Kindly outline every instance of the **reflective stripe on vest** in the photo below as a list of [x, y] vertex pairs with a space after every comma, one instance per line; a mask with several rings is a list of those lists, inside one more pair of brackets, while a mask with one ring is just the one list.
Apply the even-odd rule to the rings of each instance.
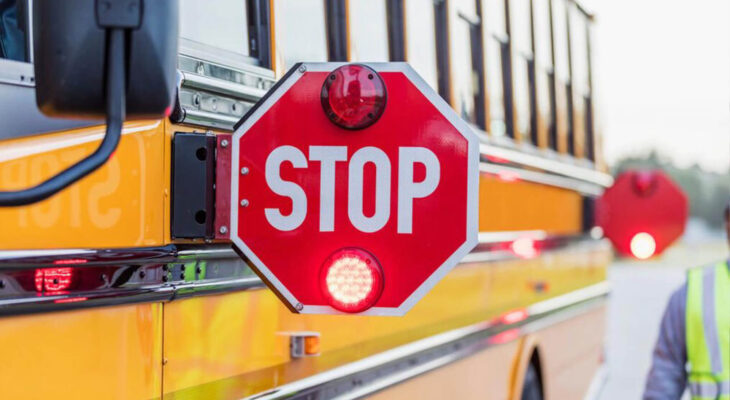
[[730, 269], [725, 262], [708, 267], [689, 270], [687, 284], [686, 325], [686, 341], [689, 366], [689, 388], [694, 400], [716, 399], [723, 400], [730, 400]]

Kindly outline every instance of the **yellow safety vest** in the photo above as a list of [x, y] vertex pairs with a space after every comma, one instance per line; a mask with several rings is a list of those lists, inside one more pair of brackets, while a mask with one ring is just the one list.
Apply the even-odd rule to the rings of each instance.
[[712, 266], [692, 269], [688, 272], [687, 287], [686, 320], [686, 342], [689, 365], [688, 383], [693, 400], [730, 400], [730, 268], [723, 262]]

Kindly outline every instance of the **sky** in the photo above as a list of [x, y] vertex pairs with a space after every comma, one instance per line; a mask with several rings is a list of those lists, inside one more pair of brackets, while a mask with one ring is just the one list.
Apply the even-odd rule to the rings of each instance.
[[598, 104], [598, 123], [603, 134], [604, 154], [610, 166], [623, 156], [646, 153], [652, 148], [669, 157], [680, 167], [697, 163], [708, 171], [727, 172], [730, 167], [730, 0], [587, 0], [583, 2], [596, 14], [594, 46], [594, 83]]

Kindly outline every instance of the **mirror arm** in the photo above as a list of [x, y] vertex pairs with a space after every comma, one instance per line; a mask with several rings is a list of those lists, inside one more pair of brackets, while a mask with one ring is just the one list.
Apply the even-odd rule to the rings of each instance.
[[125, 37], [124, 29], [118, 28], [112, 28], [107, 31], [109, 37], [106, 55], [106, 133], [101, 144], [92, 154], [47, 180], [33, 187], [16, 191], [0, 191], [0, 207], [7, 206], [20, 206], [35, 203], [45, 199], [53, 195], [86, 176], [105, 164], [116, 148], [120, 139], [122, 127], [126, 112], [125, 107], [126, 74], [125, 69], [126, 62]]

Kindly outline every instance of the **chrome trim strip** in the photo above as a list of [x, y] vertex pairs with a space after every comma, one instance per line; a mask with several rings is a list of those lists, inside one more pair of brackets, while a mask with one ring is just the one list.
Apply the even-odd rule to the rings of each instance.
[[543, 240], [548, 237], [547, 232], [543, 230], [528, 230], [526, 231], [507, 231], [485, 232], [479, 232], [478, 239], [480, 244], [510, 242], [525, 237], [537, 240]]
[[[226, 95], [245, 100], [254, 101], [258, 101], [266, 92], [266, 90], [244, 85], [221, 79], [206, 76], [183, 71], [179, 71], [182, 77], [182, 86], [184, 86], [209, 91], [214, 93]], [[235, 118], [237, 122], [241, 118]]]
[[528, 167], [537, 168], [541, 170], [587, 182], [604, 187], [610, 187], [613, 183], [613, 178], [608, 174], [595, 170], [577, 166], [540, 156], [528, 154], [518, 150], [513, 150], [485, 143], [480, 144], [480, 151], [482, 155], [495, 157], [519, 164]]
[[[526, 318], [513, 323], [495, 322], [483, 322], [425, 338], [295, 382], [289, 383], [259, 394], [247, 397], [246, 399], [268, 400], [285, 398], [292, 399], [322, 394], [324, 398], [334, 397], [326, 394], [339, 393], [338, 398], [346, 399], [361, 398], [471, 355], [485, 348], [517, 339], [522, 334], [539, 330], [590, 310], [604, 302], [611, 290], [607, 281], [577, 291], [558, 296], [552, 300], [560, 299], [546, 305], [539, 302], [528, 308]], [[519, 334], [502, 339], [499, 335], [517, 329]], [[367, 375], [376, 377], [370, 382], [364, 383]], [[339, 388], [349, 388], [348, 392], [342, 393]], [[529, 310], [543, 310], [538, 313]]]
[[[202, 260], [209, 259], [238, 259], [238, 254], [227, 244], [197, 245], [170, 245], [159, 247], [119, 249], [51, 249], [29, 250], [0, 250], [0, 271], [12, 267], [35, 267], [54, 266], [61, 260], [83, 260], [77, 264], [90, 265], [103, 265], [113, 263], [119, 263], [180, 262], [192, 259]], [[543, 230], [530, 230], [528, 231], [509, 231], [481, 232], [478, 237], [479, 243], [475, 249], [463, 259], [462, 263], [471, 262], [466, 260], [471, 256], [496, 251], [488, 245], [497, 245], [506, 244], [521, 238], [530, 238], [535, 240], [556, 243], [548, 250], [559, 250], [571, 244], [606, 246], [607, 242], [599, 237], [593, 237], [589, 235], [549, 235]]]
[[34, 70], [33, 64], [26, 62], [0, 58], [0, 83], [9, 84], [26, 87], [35, 87]]
[[257, 75], [269, 77], [273, 79], [275, 76], [274, 71], [255, 65], [258, 61], [254, 58], [201, 43], [180, 36], [179, 41], [179, 55], [198, 59], [206, 63], [211, 63], [226, 67], [233, 68]]
[[498, 164], [486, 163], [480, 163], [480, 172], [497, 175], [501, 172], [509, 172], [515, 174], [521, 180], [572, 190], [591, 196], [599, 196], [604, 192], [604, 187], [593, 183], [578, 179], [568, 178], [551, 173], [537, 172], [526, 169], [516, 168]]
[[234, 125], [238, 122], [239, 118], [234, 117], [222, 114], [188, 108], [183, 108], [184, 114], [183, 118], [177, 123], [186, 124], [197, 125], [206, 127], [215, 128], [231, 131]]
[[[93, 250], [89, 249], [23, 250], [0, 251], [0, 315], [46, 312], [72, 308], [81, 308], [149, 301], [170, 301], [180, 298], [225, 292], [265, 288], [265, 283], [250, 270], [245, 260], [241, 259], [228, 244], [207, 245], [173, 245], [151, 248]], [[473, 252], [464, 257], [457, 267], [465, 267], [474, 264], [519, 259], [506, 245], [518, 238], [529, 237], [540, 241], [540, 253], [571, 250], [590, 251], [609, 247], [607, 241], [594, 239], [587, 236], [549, 236], [543, 231], [515, 231], [511, 232], [487, 232], [480, 234], [479, 243]], [[64, 292], [41, 291], [34, 286], [32, 274], [45, 269], [53, 270], [58, 268], [71, 269], [75, 274], [91, 274], [102, 278], [77, 279], [73, 282], [83, 282], [83, 286], [71, 286]], [[559, 300], [552, 299], [541, 303], [545, 306], [562, 307], [566, 304], [551, 304]], [[540, 313], [546, 310], [536, 309], [532, 312]]]

